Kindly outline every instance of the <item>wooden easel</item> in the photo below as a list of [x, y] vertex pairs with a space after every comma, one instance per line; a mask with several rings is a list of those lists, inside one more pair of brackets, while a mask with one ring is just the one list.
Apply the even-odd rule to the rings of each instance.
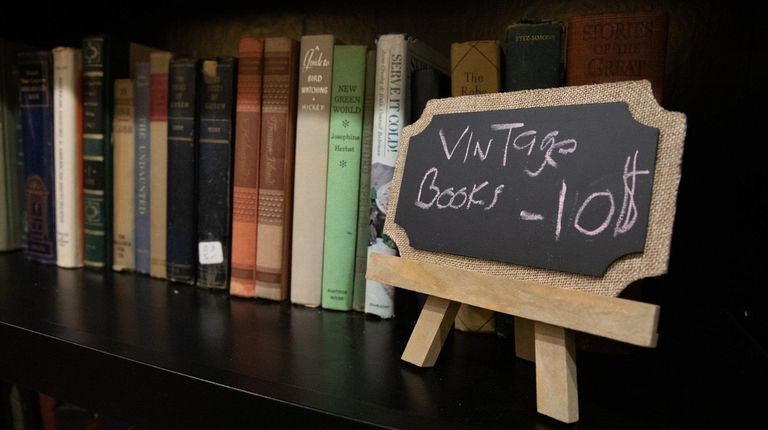
[[552, 287], [427, 263], [374, 253], [370, 256], [367, 278], [429, 295], [401, 359], [421, 367], [433, 367], [451, 327], [460, 303], [464, 303], [533, 320], [534, 324], [537, 405], [538, 412], [568, 424], [578, 420], [578, 403], [575, 352], [575, 330], [645, 347], [655, 347], [660, 308], [656, 305]]

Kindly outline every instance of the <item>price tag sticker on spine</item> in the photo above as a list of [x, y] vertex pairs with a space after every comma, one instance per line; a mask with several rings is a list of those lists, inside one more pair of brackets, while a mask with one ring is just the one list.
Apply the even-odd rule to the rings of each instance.
[[198, 247], [199, 263], [202, 265], [223, 263], [224, 260], [223, 255], [223, 248], [221, 242], [217, 241], [211, 241], [209, 242], [199, 242]]

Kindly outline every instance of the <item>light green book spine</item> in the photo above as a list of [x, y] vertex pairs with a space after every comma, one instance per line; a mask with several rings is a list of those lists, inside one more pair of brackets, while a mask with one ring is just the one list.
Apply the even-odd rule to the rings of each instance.
[[360, 45], [334, 46], [328, 166], [324, 244], [322, 291], [322, 307], [327, 309], [342, 310], [350, 310], [352, 306], [357, 232], [359, 183], [363, 122], [363, 109], [365, 92], [366, 58], [367, 47]]

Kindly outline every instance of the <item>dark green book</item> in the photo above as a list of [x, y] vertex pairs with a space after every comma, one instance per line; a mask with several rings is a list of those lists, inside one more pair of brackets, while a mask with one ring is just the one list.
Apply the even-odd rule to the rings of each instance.
[[506, 57], [506, 67], [504, 87], [506, 91], [512, 91], [556, 87], [561, 86], [563, 81], [563, 24], [555, 21], [524, 21], [507, 26], [503, 49]]
[[83, 39], [83, 104], [84, 232], [84, 263], [86, 267], [98, 269], [112, 266], [112, 192], [113, 188], [112, 175], [112, 129], [114, 102], [114, 79], [119, 78], [128, 78], [128, 44], [103, 36], [92, 36]]

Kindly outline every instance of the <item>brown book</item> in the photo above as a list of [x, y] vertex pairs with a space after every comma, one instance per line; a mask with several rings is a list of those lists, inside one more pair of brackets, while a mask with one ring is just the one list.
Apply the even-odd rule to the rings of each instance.
[[[500, 55], [500, 43], [496, 40], [480, 40], [452, 44], [450, 53], [451, 69], [451, 96], [457, 96], [493, 93], [501, 91]], [[465, 304], [461, 304], [456, 316], [454, 325], [457, 330], [468, 332], [495, 333], [495, 313], [489, 310]]]
[[236, 137], [234, 170], [231, 273], [230, 294], [243, 297], [254, 297], [256, 285], [257, 208], [258, 208], [259, 156], [261, 133], [261, 113], [264, 43], [261, 39], [247, 37], [240, 40], [239, 47], [239, 64], [237, 90], [236, 121]]
[[261, 144], [259, 167], [259, 187], [258, 202], [256, 297], [278, 300], [287, 299], [289, 292], [292, 204], [298, 72], [298, 42], [285, 37], [266, 38], [264, 45], [264, 71], [262, 101]]
[[569, 20], [567, 42], [567, 85], [577, 85], [646, 79], [651, 82], [655, 98], [661, 102], [665, 63], [669, 15], [664, 11], [645, 11], [641, 12], [609, 13], [592, 15], [576, 16]]

